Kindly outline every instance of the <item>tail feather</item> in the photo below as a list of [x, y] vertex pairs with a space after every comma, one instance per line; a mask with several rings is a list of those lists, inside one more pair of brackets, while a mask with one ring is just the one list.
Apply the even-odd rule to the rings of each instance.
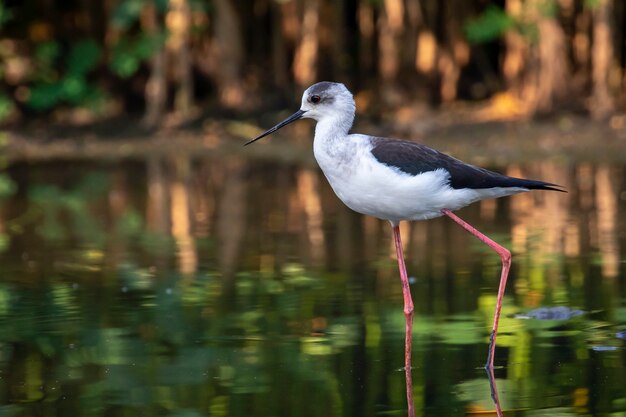
[[545, 190], [561, 192], [568, 192], [563, 186], [551, 183], [536, 180], [520, 179], [521, 178], [508, 177], [506, 181], [505, 187], [520, 187], [529, 189], [534, 190]]

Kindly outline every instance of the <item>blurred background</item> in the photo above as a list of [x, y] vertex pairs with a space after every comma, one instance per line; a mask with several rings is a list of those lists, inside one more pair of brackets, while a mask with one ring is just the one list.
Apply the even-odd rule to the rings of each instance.
[[[248, 114], [279, 107], [299, 96], [304, 87], [321, 80], [342, 81], [359, 94], [359, 110], [382, 110], [418, 103], [437, 109], [458, 101], [491, 102], [503, 116], [548, 114], [565, 110], [604, 118], [624, 106], [626, 78], [626, 4], [612, 0], [457, 0], [442, 2], [431, 0], [370, 0], [354, 1], [254, 0], [233, 2], [225, 0], [113, 0], [100, 2], [39, 0], [16, 1], [4, 0], [0, 6], [1, 41], [0, 46], [0, 120], [13, 125], [37, 119], [62, 123], [84, 123], [124, 116], [141, 119], [146, 126], [162, 126], [172, 115], [187, 121], [200, 111], [210, 114]], [[623, 128], [621, 119], [612, 122]]]
[[[626, 414], [626, 4], [620, 0], [241, 0], [108, 0], [104, 1], [0, 0], [0, 416], [60, 415], [259, 416], [373, 416], [406, 414], [403, 365], [404, 329], [401, 288], [388, 223], [351, 212], [337, 200], [312, 158], [312, 124], [303, 120], [245, 149], [243, 143], [297, 110], [303, 89], [320, 80], [344, 81], [357, 100], [356, 131], [415, 140], [476, 164], [511, 175], [545, 180], [565, 186], [569, 193], [536, 192], [474, 204], [458, 214], [513, 251], [513, 266], [506, 294], [496, 357], [498, 386], [506, 416], [614, 416]], [[483, 370], [500, 269], [500, 259], [448, 219], [401, 224], [415, 303], [413, 390], [418, 416], [494, 415], [490, 389]]]

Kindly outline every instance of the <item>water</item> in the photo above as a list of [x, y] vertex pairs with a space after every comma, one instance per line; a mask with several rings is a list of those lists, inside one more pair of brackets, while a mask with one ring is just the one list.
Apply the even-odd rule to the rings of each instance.
[[[128, 162], [14, 164], [8, 172], [19, 191], [3, 201], [0, 213], [0, 416], [346, 416], [406, 416], [402, 296], [389, 227], [385, 223], [350, 212], [340, 204], [316, 168], [268, 162], [250, 162], [234, 157], [217, 159], [153, 158], [146, 161]], [[626, 416], [626, 288], [626, 186], [624, 166], [543, 162], [509, 168], [508, 174], [540, 178], [567, 186], [569, 194], [539, 192], [475, 204], [458, 214], [513, 250], [513, 267], [505, 298], [495, 362], [498, 393], [505, 416]], [[488, 379], [483, 370], [499, 275], [499, 259], [447, 218], [404, 225], [402, 229], [416, 310], [413, 337], [413, 392], [417, 416], [495, 415]]]

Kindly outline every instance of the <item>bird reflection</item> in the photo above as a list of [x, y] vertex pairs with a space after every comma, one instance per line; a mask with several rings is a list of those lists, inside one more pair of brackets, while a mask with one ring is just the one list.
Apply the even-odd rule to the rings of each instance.
[[411, 366], [412, 344], [412, 314], [411, 317], [407, 317], [405, 329], [405, 375], [406, 389], [408, 412], [408, 417], [415, 417], [414, 403], [413, 398], [412, 369]]
[[[480, 416], [495, 415], [498, 417], [503, 417], [503, 413], [501, 407], [497, 385], [493, 369], [488, 367], [485, 367], [490, 389], [490, 394], [495, 406], [495, 410], [493, 411], [481, 410]], [[406, 392], [408, 408], [408, 417], [415, 417], [415, 412], [413, 396], [412, 370], [410, 366], [405, 366], [405, 372]], [[407, 328], [405, 343], [405, 358], [407, 358], [407, 363], [411, 364], [411, 340], [410, 338], [411, 332], [410, 328]]]
[[503, 416], [500, 404], [499, 398], [496, 381], [494, 376], [494, 372], [492, 368], [485, 368], [489, 382], [492, 400], [494, 401], [496, 414], [499, 417]]

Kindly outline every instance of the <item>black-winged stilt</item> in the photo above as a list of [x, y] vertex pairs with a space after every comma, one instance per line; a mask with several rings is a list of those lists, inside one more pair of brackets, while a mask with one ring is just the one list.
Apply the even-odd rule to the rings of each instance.
[[250, 144], [301, 118], [310, 118], [317, 121], [313, 146], [315, 158], [337, 196], [352, 210], [389, 221], [392, 227], [403, 291], [406, 322], [405, 368], [409, 377], [413, 306], [400, 237], [399, 224], [401, 220], [424, 220], [446, 215], [498, 253], [502, 261], [502, 269], [487, 359], [486, 368], [492, 370], [500, 312], [511, 261], [511, 253], [453, 213], [453, 211], [480, 200], [511, 195], [535, 189], [542, 190], [564, 191], [560, 186], [542, 181], [514, 178], [468, 164], [423, 145], [408, 141], [358, 134], [349, 134], [355, 115], [355, 102], [351, 93], [342, 83], [320, 82], [311, 86], [304, 92], [299, 110], [280, 123], [245, 144]]

